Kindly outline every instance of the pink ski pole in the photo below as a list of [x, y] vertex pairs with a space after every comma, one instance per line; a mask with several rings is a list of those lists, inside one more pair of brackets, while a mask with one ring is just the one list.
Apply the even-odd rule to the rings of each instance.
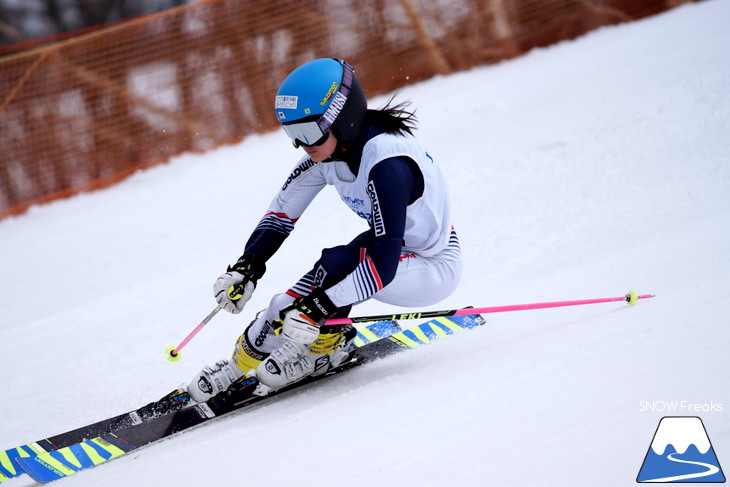
[[383, 321], [389, 321], [468, 315], [495, 313], [571, 306], [624, 301], [634, 306], [638, 300], [652, 298], [653, 294], [637, 295], [634, 291], [630, 291], [624, 296], [592, 299], [536, 303], [476, 308], [471, 307], [451, 310], [417, 312], [346, 318], [340, 318], [327, 320], [326, 325], [335, 325]]
[[[633, 305], [640, 299], [654, 298], [652, 294], [638, 295], [633, 291], [629, 291], [625, 296], [593, 299], [523, 304], [476, 308], [472, 307], [450, 310], [415, 312], [332, 319], [326, 321], [325, 325], [336, 325], [383, 321], [389, 321], [469, 315], [551, 308], [623, 301]], [[173, 362], [180, 360], [180, 352], [221, 309], [217, 307], [176, 347], [171, 347], [166, 350], [167, 359]]]
[[216, 306], [207, 316], [193, 331], [189, 333], [181, 343], [176, 347], [171, 347], [166, 350], [166, 355], [168, 360], [174, 362], [180, 360], [180, 352], [192, 339], [197, 333], [201, 331], [204, 326], [221, 310], [220, 306]]
[[[202, 329], [222, 308], [220, 306], [216, 306], [196, 328], [186, 336], [184, 340], [176, 347], [171, 347], [166, 350], [166, 356], [169, 361], [175, 362], [180, 360], [180, 352]], [[244, 292], [245, 286], [241, 283], [239, 284], [230, 286], [228, 290], [228, 295], [231, 300], [235, 301], [241, 298]]]

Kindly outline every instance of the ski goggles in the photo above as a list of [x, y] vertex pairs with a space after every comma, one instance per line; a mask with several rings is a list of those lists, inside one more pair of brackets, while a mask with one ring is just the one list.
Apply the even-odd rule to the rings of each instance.
[[343, 68], [343, 74], [340, 88], [331, 101], [324, 113], [320, 117], [315, 116], [308, 119], [282, 124], [282, 126], [292, 142], [295, 148], [302, 146], [318, 146], [324, 143], [327, 139], [328, 133], [332, 125], [342, 110], [351, 91], [354, 74], [354, 69], [347, 62], [341, 61]]
[[284, 130], [290, 138], [295, 148], [302, 146], [312, 147], [313, 146], [318, 146], [324, 143], [327, 139], [329, 132], [330, 125], [320, 124], [323, 119], [323, 117], [318, 120], [296, 123], [289, 125], [283, 125]]

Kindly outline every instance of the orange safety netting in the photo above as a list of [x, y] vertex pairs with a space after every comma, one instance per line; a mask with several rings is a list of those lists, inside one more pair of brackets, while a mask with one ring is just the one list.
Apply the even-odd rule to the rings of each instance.
[[272, 100], [280, 82], [295, 66], [318, 57], [339, 57], [353, 65], [368, 96], [383, 93], [412, 82], [517, 56], [532, 48], [574, 37], [602, 25], [633, 20], [671, 8], [683, 0], [392, 0], [204, 0], [194, 4], [143, 17], [0, 58], [0, 218], [24, 211], [29, 205], [108, 185], [134, 172], [185, 151], [200, 151], [240, 140], [248, 134], [276, 127]]

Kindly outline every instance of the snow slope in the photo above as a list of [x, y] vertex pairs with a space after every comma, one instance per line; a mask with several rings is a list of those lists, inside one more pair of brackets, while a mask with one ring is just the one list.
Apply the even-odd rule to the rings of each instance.
[[[314, 486], [633, 485], [660, 418], [666, 415], [700, 415], [722, 465], [730, 465], [730, 355], [727, 351], [730, 334], [730, 59], [730, 1], [708, 0], [630, 24], [612, 27], [500, 64], [404, 87], [399, 97], [413, 100], [421, 120], [419, 133], [450, 181], [455, 217], [467, 264], [460, 290], [431, 309], [615, 296], [632, 289], [658, 296], [635, 307], [614, 304], [490, 315], [487, 327], [367, 366], [264, 407], [198, 429], [67, 480], [71, 486], [219, 485]], [[0, 223], [0, 369], [4, 379], [0, 447], [7, 448], [136, 407], [187, 381], [202, 365], [230, 355], [233, 342], [255, 312], [307, 270], [323, 247], [341, 243], [365, 228], [329, 191], [322, 194], [275, 257], [244, 316], [219, 315], [187, 348], [176, 365], [164, 360], [164, 348], [178, 343], [213, 307], [211, 283], [241, 252], [245, 240], [298, 156], [281, 132], [276, 131], [203, 155], [188, 155], [136, 175], [115, 187], [42, 206]], [[398, 309], [372, 302], [356, 308], [355, 315], [387, 312]], [[6, 483], [11, 487], [33, 484], [26, 476]], [[675, 411], [659, 410], [677, 400]]]

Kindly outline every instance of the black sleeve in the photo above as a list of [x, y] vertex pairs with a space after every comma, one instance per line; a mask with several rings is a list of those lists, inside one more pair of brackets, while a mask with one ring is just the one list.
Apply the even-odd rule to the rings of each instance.
[[395, 275], [399, 262], [402, 249], [406, 222], [407, 206], [422, 195], [424, 186], [422, 174], [416, 163], [408, 157], [395, 157], [380, 161], [369, 173], [367, 191], [372, 203], [371, 233], [373, 244], [366, 250], [384, 287], [391, 282]]
[[252, 254], [256, 256], [258, 260], [265, 262], [274, 255], [289, 235], [293, 229], [296, 221], [291, 219], [285, 214], [279, 214], [271, 212], [264, 216], [250, 236], [245, 246], [244, 254]]

